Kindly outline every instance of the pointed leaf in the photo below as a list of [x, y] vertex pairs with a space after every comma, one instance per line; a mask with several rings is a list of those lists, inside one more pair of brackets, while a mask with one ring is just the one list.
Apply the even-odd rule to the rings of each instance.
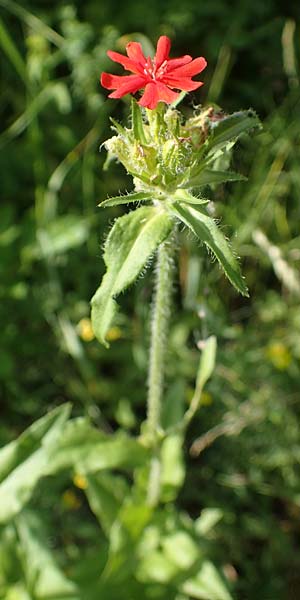
[[200, 388], [202, 390], [204, 386], [211, 376], [213, 372], [215, 365], [217, 345], [216, 336], [211, 336], [205, 341], [205, 345], [201, 355], [198, 373], [197, 372], [196, 388]]
[[255, 128], [261, 128], [261, 122], [253, 110], [249, 109], [248, 111], [239, 111], [215, 123], [212, 130], [211, 134], [208, 139], [207, 149], [210, 150], [221, 144], [223, 144], [233, 139], [237, 138], [242, 134]]
[[201, 404], [201, 398], [203, 389], [206, 383], [211, 376], [215, 367], [215, 363], [217, 344], [215, 336], [211, 336], [205, 341], [205, 345], [201, 356], [196, 380], [196, 384], [194, 394], [189, 408], [184, 416], [184, 422], [187, 424], [192, 420], [198, 409]]
[[25, 511], [17, 519], [16, 524], [20, 542], [20, 549], [22, 556], [27, 587], [31, 591], [34, 598], [48, 600], [81, 600], [75, 583], [69, 580], [60, 568], [49, 547], [47, 547], [47, 539], [45, 534], [43, 534], [43, 525], [41, 520], [33, 512]]
[[215, 566], [210, 561], [206, 560], [203, 563], [201, 568], [196, 576], [188, 580], [183, 584], [182, 588], [184, 592], [196, 599], [203, 600], [233, 600], [221, 576]]
[[112, 435], [107, 435], [91, 426], [84, 418], [78, 418], [68, 422], [64, 430], [64, 435], [51, 457], [51, 463], [48, 468], [47, 474], [53, 474], [62, 470], [72, 468], [76, 468], [77, 472], [84, 475], [104, 470], [116, 468], [121, 469], [133, 468], [143, 465], [148, 457], [148, 449], [143, 446], [135, 439], [125, 434], [121, 431], [117, 432]]
[[241, 294], [247, 296], [248, 292], [239, 267], [238, 263], [221, 231], [213, 219], [206, 215], [198, 209], [183, 206], [178, 203], [174, 203], [171, 207], [172, 212], [204, 243], [210, 248], [218, 260], [228, 278], [234, 286]]
[[198, 544], [188, 532], [183, 530], [179, 530], [175, 532], [172, 532], [163, 539], [161, 543], [165, 556], [175, 564], [179, 570], [187, 571], [192, 568], [195, 563], [201, 558], [200, 548]]
[[201, 515], [194, 523], [197, 534], [201, 536], [206, 536], [223, 517], [223, 511], [218, 508], [206, 508], [201, 511]]
[[241, 174], [229, 171], [217, 171], [210, 169], [204, 169], [196, 176], [191, 178], [186, 184], [187, 188], [199, 187], [207, 185], [219, 184], [224, 182], [233, 181], [245, 181], [248, 179]]
[[113, 125], [111, 128], [112, 129], [114, 129], [119, 135], [127, 137], [127, 132], [116, 120], [111, 117], [110, 116], [110, 121], [111, 121]]
[[89, 474], [86, 479], [87, 481], [87, 487], [85, 491], [91, 508], [98, 520], [102, 528], [108, 537], [112, 526], [120, 510], [121, 506], [128, 491], [128, 486], [125, 479], [108, 473], [98, 473], [96, 474]]
[[0, 485], [0, 523], [4, 523], [20, 511], [29, 499], [37, 482], [47, 471], [53, 450], [57, 445], [62, 434], [70, 411], [70, 405], [64, 405], [53, 411], [35, 423], [16, 440], [3, 448], [0, 453], [0, 477], [3, 481]]
[[[200, 198], [194, 196], [185, 190], [183, 189], [179, 189], [175, 192], [174, 197], [174, 199], [175, 199], [179, 202], [181, 202], [194, 205], [200, 205], [207, 204], [210, 200], [205, 198], [200, 197]], [[189, 185], [188, 185], [188, 187], [193, 187]], [[172, 202], [173, 198], [170, 198]]]
[[140, 503], [131, 499], [125, 500], [120, 510], [117, 518], [110, 529], [110, 539], [109, 558], [103, 573], [103, 578], [107, 580], [111, 579], [115, 582], [127, 582], [130, 575], [134, 573], [136, 576], [137, 562], [137, 558], [136, 549], [152, 516], [153, 509], [149, 506]]
[[26, 83], [27, 77], [27, 68], [22, 56], [19, 52], [18, 48], [10, 34], [7, 28], [0, 17], [0, 44], [4, 52], [7, 56], [24, 82]]
[[115, 315], [117, 306], [114, 298], [130, 285], [138, 276], [159, 244], [163, 242], [172, 230], [173, 222], [167, 213], [156, 207], [141, 207], [132, 212], [117, 219], [106, 241], [105, 247], [104, 258], [107, 269], [100, 286], [92, 299], [92, 321], [95, 334], [101, 343], [108, 345], [105, 340], [106, 334]]
[[161, 456], [162, 469], [161, 470], [161, 485], [162, 487], [161, 494], [163, 502], [169, 502], [175, 500], [184, 481], [185, 475], [185, 467], [183, 457], [183, 437], [180, 433], [178, 434], [168, 435], [162, 443]]
[[120, 196], [114, 197], [109, 198], [99, 203], [100, 208], [104, 208], [114, 206], [122, 204], [128, 204], [134, 202], [140, 202], [149, 201], [153, 199], [153, 194], [145, 192], [134, 192], [129, 194]]

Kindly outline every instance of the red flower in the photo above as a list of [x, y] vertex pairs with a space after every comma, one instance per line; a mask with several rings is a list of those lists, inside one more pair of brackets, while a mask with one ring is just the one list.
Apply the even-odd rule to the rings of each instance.
[[101, 81], [102, 86], [115, 91], [109, 94], [109, 98], [120, 98], [129, 93], [135, 94], [140, 89], [145, 88], [139, 104], [150, 109], [154, 109], [160, 101], [170, 104], [178, 98], [179, 94], [172, 90], [192, 91], [204, 84], [190, 79], [201, 72], [208, 64], [202, 56], [193, 60], [191, 56], [187, 55], [174, 59], [168, 58], [171, 45], [170, 39], [166, 36], [161, 36], [158, 41], [155, 56], [153, 60], [144, 56], [141, 45], [136, 42], [129, 42], [126, 47], [127, 56], [111, 51], [106, 52], [113, 61], [121, 64], [125, 70], [130, 71], [134, 75], [117, 76], [102, 72]]

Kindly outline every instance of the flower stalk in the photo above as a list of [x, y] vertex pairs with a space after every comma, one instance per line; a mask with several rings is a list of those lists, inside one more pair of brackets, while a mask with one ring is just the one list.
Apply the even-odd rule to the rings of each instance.
[[148, 503], [153, 506], [159, 502], [161, 469], [160, 462], [160, 447], [161, 413], [163, 396], [165, 372], [165, 364], [172, 297], [174, 265], [175, 243], [175, 229], [166, 241], [159, 246], [158, 250], [156, 272], [156, 281], [153, 304], [153, 311], [151, 327], [151, 335], [148, 380], [147, 415], [147, 430], [153, 451], [150, 470], [148, 489]]

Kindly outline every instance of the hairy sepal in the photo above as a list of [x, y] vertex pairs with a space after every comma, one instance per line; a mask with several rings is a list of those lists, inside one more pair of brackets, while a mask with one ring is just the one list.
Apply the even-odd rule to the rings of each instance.
[[99, 206], [102, 208], [111, 207], [122, 204], [126, 204], [138, 202], [144, 202], [149, 201], [153, 199], [153, 193], [141, 192], [134, 192], [128, 194], [109, 198], [99, 203], [98, 207]]
[[248, 296], [248, 290], [240, 271], [239, 265], [229, 245], [221, 231], [214, 220], [210, 217], [202, 212], [198, 207], [184, 206], [175, 201], [169, 208], [175, 216], [190, 229], [199, 240], [208, 246], [216, 257], [228, 278], [235, 288], [244, 296]]
[[173, 220], [167, 213], [159, 208], [146, 206], [139, 208], [117, 219], [106, 240], [104, 252], [104, 259], [107, 270], [98, 289], [92, 299], [92, 323], [95, 335], [101, 343], [107, 346], [106, 335], [115, 315], [117, 308], [116, 297], [130, 285], [134, 282], [146, 265], [149, 259], [158, 246], [169, 236], [173, 226]]

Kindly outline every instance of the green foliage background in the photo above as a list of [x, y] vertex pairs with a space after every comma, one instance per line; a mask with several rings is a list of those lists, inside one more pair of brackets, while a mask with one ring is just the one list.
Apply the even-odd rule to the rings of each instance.
[[[113, 69], [105, 51], [111, 47], [122, 52], [128, 39], [140, 39], [149, 50], [161, 33], [173, 38], [172, 55], [203, 55], [209, 60], [203, 89], [185, 100], [184, 111], [190, 113], [193, 103], [217, 102], [227, 112], [252, 106], [264, 121], [263, 133], [240, 142], [234, 154], [234, 168], [248, 176], [249, 181], [217, 187], [213, 194], [223, 229], [239, 255], [250, 290], [250, 299], [238, 297], [220, 271], [189, 236], [182, 239], [168, 366], [167, 410], [177, 405], [178, 398], [191, 399], [202, 339], [214, 333], [218, 341], [217, 367], [204, 395], [202, 409], [190, 429], [185, 448], [187, 475], [176, 505], [196, 519], [204, 508], [217, 509], [221, 518], [206, 541], [211, 558], [221, 566], [237, 600], [288, 600], [300, 597], [299, 559], [300, 479], [299, 397], [300, 379], [300, 235], [300, 105], [299, 100], [300, 22], [299, 7], [271, 0], [195, 2], [191, 0], [104, 2], [89, 0], [74, 3], [0, 0], [1, 86], [0, 166], [1, 170], [0, 240], [1, 348], [0, 373], [2, 401], [1, 446], [16, 438], [31, 422], [67, 401], [72, 403], [74, 417], [88, 416], [97, 427], [136, 434], [145, 415], [145, 383], [149, 334], [149, 307], [152, 291], [151, 270], [122, 298], [118, 324], [110, 331], [111, 346], [108, 352], [92, 336], [89, 319], [89, 301], [105, 271], [100, 249], [112, 219], [126, 211], [122, 208], [96, 209], [102, 199], [132, 188], [122, 168], [116, 164], [102, 172], [106, 152], [97, 150], [109, 135], [109, 115], [125, 120], [129, 111], [129, 101], [108, 101], [98, 82], [100, 71]], [[56, 479], [50, 474], [38, 484], [27, 519], [22, 512], [16, 525], [22, 552], [37, 555], [40, 547], [50, 547], [67, 574], [74, 562], [88, 563], [91, 573], [100, 566], [94, 560], [101, 536], [78, 479], [69, 478], [69, 463]], [[16, 551], [15, 530], [3, 526], [1, 533], [0, 590], [6, 600], [47, 596], [31, 596], [27, 575], [28, 597], [18, 592], [19, 573], [8, 564]], [[32, 547], [29, 530], [45, 536]], [[74, 597], [66, 582], [65, 597]], [[92, 600], [92, 591], [81, 597]]]

